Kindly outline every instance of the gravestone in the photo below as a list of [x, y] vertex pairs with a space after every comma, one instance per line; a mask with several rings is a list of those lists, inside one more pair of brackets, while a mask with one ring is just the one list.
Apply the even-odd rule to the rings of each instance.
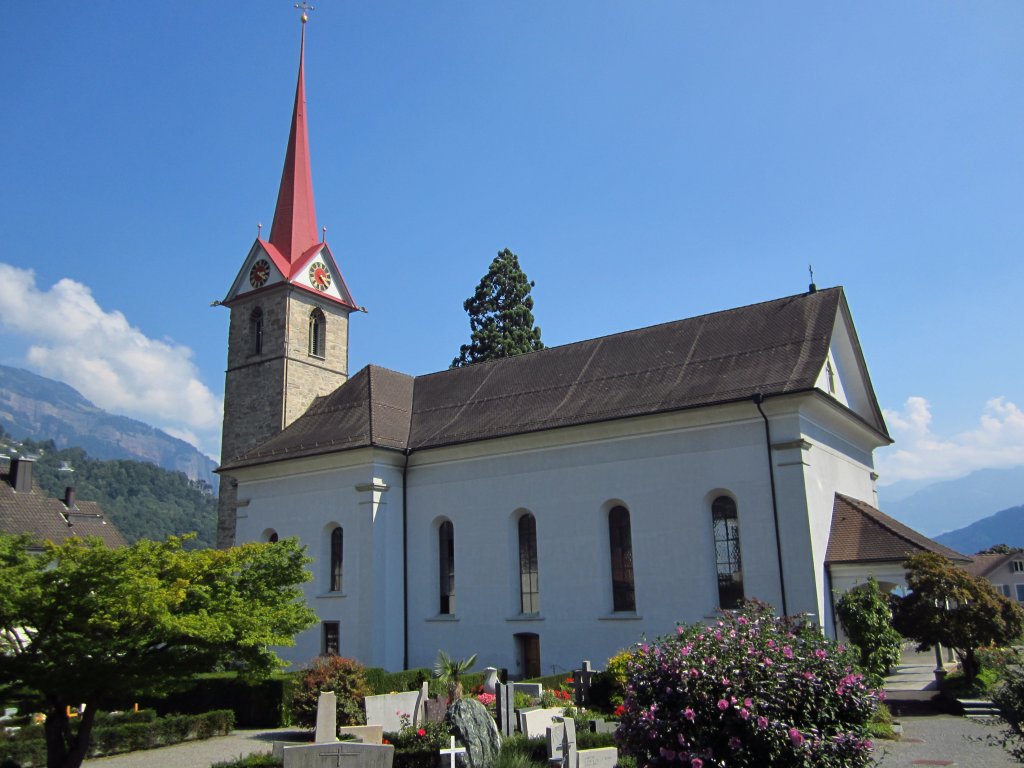
[[471, 768], [490, 768], [498, 754], [501, 746], [501, 739], [494, 720], [484, 706], [477, 699], [466, 698], [455, 701], [449, 709], [446, 719], [454, 736], [466, 747], [466, 753], [460, 760], [460, 765], [467, 765]]
[[513, 684], [516, 692], [523, 693], [533, 698], [540, 699], [543, 692], [543, 685], [539, 683], [520, 683], [518, 682]]
[[418, 691], [367, 696], [363, 699], [367, 725], [382, 725], [384, 732], [397, 732], [401, 730], [403, 714], [409, 718], [409, 724], [417, 720], [416, 709], [420, 694]]
[[383, 727], [379, 725], [364, 725], [362, 726], [343, 726], [338, 729], [339, 736], [345, 735], [349, 735], [354, 737], [356, 741], [367, 744], [381, 744], [383, 737]]
[[314, 743], [338, 742], [337, 733], [337, 701], [336, 694], [332, 691], [319, 693]]
[[589, 721], [590, 732], [605, 734], [614, 734], [618, 727], [618, 721], [608, 721], [601, 719], [594, 719]]
[[572, 718], [566, 718], [560, 722], [555, 722], [546, 729], [548, 752], [548, 763], [554, 768], [558, 766], [562, 768], [576, 768], [576, 756], [577, 752], [575, 722]]
[[429, 697], [429, 688], [428, 684], [425, 680], [421, 685], [412, 718], [412, 726], [418, 728], [421, 726], [425, 715], [425, 704]]
[[447, 712], [448, 707], [445, 699], [440, 696], [436, 696], [427, 699], [424, 703], [424, 714], [423, 721], [426, 723], [433, 723], [443, 721]]
[[591, 681], [594, 674], [589, 660], [584, 660], [579, 670], [573, 670], [572, 674], [575, 700], [576, 706], [588, 706], [591, 704], [590, 695]]
[[564, 708], [540, 708], [520, 711], [520, 729], [527, 738], [543, 738], [550, 727], [556, 722], [556, 718], [561, 719], [564, 714]]
[[516, 729], [516, 720], [514, 702], [514, 686], [500, 683], [496, 683], [496, 711], [499, 730], [504, 737], [512, 736]]
[[573, 768], [615, 768], [618, 762], [619, 757], [617, 748], [613, 747], [607, 747], [605, 748], [600, 748], [581, 750], [577, 752], [577, 765]]
[[288, 746], [283, 747], [283, 768], [392, 768], [394, 752], [394, 747], [390, 745], [363, 744], [348, 742], [340, 742], [333, 744], [323, 744]]

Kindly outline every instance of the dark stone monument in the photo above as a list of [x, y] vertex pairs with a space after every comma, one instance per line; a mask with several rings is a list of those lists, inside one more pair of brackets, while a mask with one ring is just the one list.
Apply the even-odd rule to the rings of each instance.
[[506, 737], [512, 736], [516, 729], [517, 720], [515, 712], [514, 699], [515, 690], [513, 685], [498, 683], [496, 687], [496, 707], [498, 727], [502, 735]]
[[467, 698], [455, 701], [448, 710], [446, 719], [455, 738], [466, 747], [466, 755], [459, 755], [459, 765], [471, 768], [490, 768], [498, 754], [501, 744], [501, 739], [494, 720], [483, 705], [475, 699]]
[[589, 660], [583, 660], [581, 669], [575, 670], [572, 672], [574, 691], [574, 698], [576, 706], [586, 706], [590, 705], [590, 696], [591, 680], [594, 674]]

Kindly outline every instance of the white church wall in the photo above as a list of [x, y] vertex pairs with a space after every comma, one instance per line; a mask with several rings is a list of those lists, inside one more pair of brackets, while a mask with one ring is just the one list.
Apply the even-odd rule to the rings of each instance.
[[[334, 454], [326, 462], [323, 457], [239, 470], [239, 497], [249, 503], [238, 511], [237, 542], [265, 540], [266, 531], [273, 530], [282, 538], [297, 536], [315, 562], [309, 566], [314, 579], [303, 587], [307, 601], [322, 621], [338, 621], [341, 653], [373, 666], [400, 667], [402, 663], [402, 597], [401, 472], [378, 453], [367, 450]], [[283, 659], [302, 665], [322, 652], [322, 623], [296, 636], [296, 646], [278, 650]], [[330, 590], [330, 528], [336, 524], [344, 530], [341, 591]]]
[[[439, 649], [460, 657], [479, 652], [488, 664], [507, 667], [517, 675], [514, 634], [532, 631], [540, 636], [542, 672], [572, 668], [586, 657], [598, 664], [635, 641], [673, 630], [676, 620], [695, 621], [713, 617], [718, 602], [710, 508], [715, 496], [726, 493], [737, 501], [745, 584], [749, 593], [778, 605], [778, 572], [765, 443], [753, 404], [732, 408], [733, 423], [697, 426], [693, 414], [648, 418], [645, 428], [664, 430], [636, 436], [624, 435], [621, 423], [549, 433], [546, 447], [534, 439], [530, 449], [470, 459], [465, 448], [414, 455], [409, 475], [410, 665], [430, 665]], [[613, 614], [607, 513], [617, 503], [630, 511], [636, 607], [633, 614]], [[536, 517], [541, 608], [537, 616], [520, 615], [517, 520], [525, 510]], [[455, 617], [439, 617], [437, 527], [441, 515], [454, 524], [457, 609]]]

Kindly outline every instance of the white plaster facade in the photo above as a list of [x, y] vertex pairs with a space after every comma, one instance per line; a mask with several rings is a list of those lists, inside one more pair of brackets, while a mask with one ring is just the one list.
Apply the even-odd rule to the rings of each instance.
[[[737, 505], [745, 593], [783, 609], [783, 572], [786, 612], [810, 614], [834, 635], [825, 561], [834, 496], [838, 492], [876, 504], [871, 451], [887, 441], [844, 402], [850, 393], [867, 392], [862, 363], [846, 332], [836, 334], [829, 360], [838, 379], [832, 396], [821, 390], [767, 399], [762, 405], [770, 435], [755, 402], [747, 401], [544, 431], [413, 452], [363, 448], [231, 469], [239, 483], [238, 542], [296, 535], [315, 559], [307, 596], [322, 620], [340, 623], [340, 653], [386, 669], [431, 665], [440, 648], [458, 658], [478, 652], [485, 663], [521, 673], [523, 651], [515, 638], [524, 632], [538, 635], [542, 672], [570, 670], [585, 657], [599, 663], [637, 640], [673, 630], [676, 622], [712, 619], [719, 604], [710, 505], [717, 496], [730, 496]], [[608, 513], [617, 504], [630, 512], [636, 611], [612, 611]], [[526, 511], [536, 517], [540, 612], [520, 614], [517, 520]], [[439, 525], [448, 519], [454, 527], [457, 610], [451, 615], [439, 614]], [[344, 530], [342, 590], [329, 591], [329, 539], [335, 525]], [[315, 626], [282, 655], [302, 664], [322, 651], [322, 629]], [[770, 438], [776, 500], [774, 506], [768, 460]]]

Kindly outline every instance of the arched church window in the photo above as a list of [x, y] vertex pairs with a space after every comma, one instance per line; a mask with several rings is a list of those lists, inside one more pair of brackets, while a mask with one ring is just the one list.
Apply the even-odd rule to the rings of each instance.
[[720, 607], [724, 609], [734, 609], [739, 607], [743, 599], [744, 595], [737, 511], [736, 503], [731, 497], [719, 496], [712, 502], [712, 513], [715, 553]]
[[325, 347], [326, 319], [322, 309], [316, 308], [311, 312], [309, 320], [309, 355], [322, 358], [325, 357]]
[[440, 587], [439, 591], [440, 599], [439, 613], [447, 615], [455, 613], [455, 580], [454, 557], [454, 530], [452, 521], [444, 521], [438, 528], [439, 547]]
[[250, 316], [250, 330], [251, 352], [254, 355], [261, 354], [263, 342], [263, 312], [260, 307], [256, 307], [252, 312]]
[[329, 581], [329, 591], [334, 592], [340, 592], [342, 588], [343, 560], [343, 529], [340, 527], [336, 527], [331, 531], [330, 538], [330, 558]]
[[535, 517], [530, 513], [525, 513], [519, 518], [518, 525], [519, 560], [521, 603], [521, 612], [525, 614], [539, 613], [539, 588], [536, 525]]
[[611, 563], [613, 606], [615, 612], [636, 610], [634, 585], [633, 562], [631, 543], [630, 516], [628, 510], [622, 506], [616, 506], [610, 511], [608, 519]]

